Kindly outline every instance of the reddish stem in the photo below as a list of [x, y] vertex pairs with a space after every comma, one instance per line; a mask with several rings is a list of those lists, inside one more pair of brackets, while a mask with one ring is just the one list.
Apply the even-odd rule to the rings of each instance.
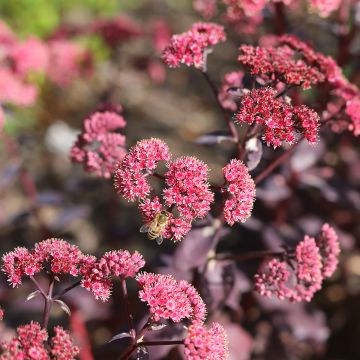
[[53, 300], [57, 300], [61, 298], [63, 296], [68, 292], [81, 284], [81, 281], [78, 281], [76, 282], [62, 290], [61, 292], [53, 297]]
[[243, 261], [261, 258], [269, 256], [274, 257], [280, 257], [284, 256], [285, 252], [276, 252], [269, 250], [263, 250], [265, 251], [261, 251], [249, 252], [245, 254], [229, 255], [224, 255], [218, 254], [211, 258], [209, 258], [209, 261], [213, 260], [220, 261], [230, 260], [239, 261]]
[[132, 343], [133, 344], [135, 343], [136, 333], [135, 327], [134, 325], [133, 316], [130, 308], [130, 304], [129, 300], [127, 287], [125, 278], [121, 277], [121, 285], [123, 297], [125, 305], [129, 330], [129, 334], [131, 335]]
[[42, 326], [45, 330], [46, 329], [49, 321], [50, 312], [52, 305], [53, 301], [52, 296], [53, 292], [54, 284], [55, 281], [53, 276], [51, 276], [47, 295], [44, 299], [45, 302], [43, 315]]

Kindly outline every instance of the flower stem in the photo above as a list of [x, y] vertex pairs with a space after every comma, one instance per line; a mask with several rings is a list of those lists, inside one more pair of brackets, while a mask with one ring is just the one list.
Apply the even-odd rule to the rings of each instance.
[[52, 305], [53, 301], [52, 297], [54, 285], [55, 281], [53, 276], [51, 276], [50, 282], [49, 284], [48, 293], [46, 297], [44, 299], [45, 302], [44, 309], [42, 322], [42, 326], [45, 330], [46, 329], [49, 321], [50, 312]]
[[141, 342], [137, 345], [140, 346], [149, 346], [166, 345], [182, 345], [184, 344], [184, 340], [175, 340], [169, 341], [163, 340], [165, 341], [147, 341]]
[[81, 284], [81, 281], [80, 280], [76, 282], [62, 290], [62, 291], [53, 297], [53, 300], [55, 300], [59, 299], [68, 292]]
[[125, 278], [121, 276], [121, 285], [123, 297], [124, 300], [127, 317], [129, 330], [130, 336], [131, 334], [132, 344], [136, 343], [135, 342], [136, 336], [136, 332], [134, 324], [133, 317], [130, 307], [130, 303], [129, 300], [127, 287]]
[[285, 255], [284, 251], [279, 252], [275, 252], [270, 250], [266, 250], [262, 251], [258, 251], [250, 252], [244, 254], [232, 255], [226, 255], [218, 254], [210, 258], [209, 257], [209, 261], [213, 260], [220, 261], [230, 260], [239, 261], [243, 261], [261, 258], [269, 256], [274, 257], [281, 257]]

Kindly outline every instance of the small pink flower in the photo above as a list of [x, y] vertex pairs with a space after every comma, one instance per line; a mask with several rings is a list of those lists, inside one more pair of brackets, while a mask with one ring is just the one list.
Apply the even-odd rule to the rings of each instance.
[[139, 298], [149, 306], [152, 317], [155, 321], [159, 321], [161, 319], [170, 319], [175, 322], [179, 322], [185, 318], [199, 321], [203, 321], [205, 317], [205, 305], [195, 289], [191, 285], [184, 281], [178, 282], [170, 275], [155, 274], [149, 273], [142, 273], [135, 277], [141, 289], [139, 292]]
[[197, 23], [192, 26], [190, 30], [181, 34], [175, 35], [172, 37], [170, 42], [163, 52], [163, 61], [170, 67], [178, 67], [183, 64], [205, 70], [206, 66], [206, 56], [210, 47], [220, 42], [225, 41], [226, 37], [223, 27], [214, 23]]
[[217, 0], [194, 0], [193, 3], [193, 7], [195, 11], [199, 13], [202, 17], [208, 20], [215, 16], [217, 9]]
[[150, 194], [151, 188], [147, 180], [147, 176], [155, 171], [156, 168], [159, 161], [168, 161], [170, 158], [170, 154], [168, 146], [162, 141], [158, 139], [152, 138], [153, 139], [143, 140], [137, 143], [121, 161], [115, 173], [115, 186], [118, 192], [122, 194], [128, 201], [134, 201], [137, 199], [145, 199]]
[[248, 171], [247, 167], [239, 160], [233, 159], [228, 165], [223, 168], [223, 171], [226, 183], [222, 191], [226, 194], [226, 198], [224, 209], [224, 218], [228, 224], [232, 225], [236, 222], [245, 222], [250, 217], [255, 197], [255, 184]]
[[226, 334], [224, 329], [219, 323], [212, 323], [208, 330], [202, 323], [193, 323], [188, 330], [188, 335], [185, 341], [185, 356], [187, 360], [224, 360], [228, 358], [228, 346]]
[[104, 301], [108, 300], [111, 293], [112, 286], [111, 277], [118, 277], [124, 278], [129, 277], [134, 277], [145, 264], [145, 262], [141, 254], [136, 251], [132, 254], [125, 250], [119, 250], [115, 251], [111, 251], [104, 254], [98, 261], [94, 261], [94, 257], [85, 258], [84, 264], [81, 270], [82, 277], [82, 286], [88, 290], [92, 291], [97, 300], [99, 298]]
[[114, 173], [117, 163], [122, 160], [126, 153], [125, 144], [125, 136], [118, 133], [116, 131], [125, 127], [126, 123], [123, 117], [116, 111], [104, 109], [104, 111], [96, 111], [91, 116], [84, 120], [82, 133], [78, 137], [77, 141], [73, 146], [70, 153], [70, 157], [74, 162], [83, 163], [86, 171], [108, 178]]
[[338, 9], [341, 3], [341, 0], [310, 0], [310, 4], [312, 9], [318, 12], [321, 17], [327, 17], [331, 14], [330, 13]]
[[338, 259], [340, 252], [340, 246], [338, 241], [338, 237], [334, 229], [326, 223], [322, 226], [320, 234], [315, 239], [316, 243], [319, 248], [322, 259], [323, 264], [322, 271], [323, 278], [327, 278], [332, 276], [336, 269], [339, 261]]
[[78, 347], [73, 345], [73, 341], [71, 340], [69, 332], [65, 331], [61, 326], [54, 327], [55, 335], [51, 340], [51, 351], [52, 359], [57, 360], [73, 360], [80, 352]]

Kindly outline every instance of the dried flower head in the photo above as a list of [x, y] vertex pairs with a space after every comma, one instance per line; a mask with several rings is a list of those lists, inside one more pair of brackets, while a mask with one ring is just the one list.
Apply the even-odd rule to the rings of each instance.
[[228, 356], [228, 346], [226, 334], [224, 329], [219, 323], [212, 323], [208, 329], [203, 325], [199, 323], [193, 323], [188, 330], [188, 335], [185, 341], [185, 356], [187, 360], [225, 360]]

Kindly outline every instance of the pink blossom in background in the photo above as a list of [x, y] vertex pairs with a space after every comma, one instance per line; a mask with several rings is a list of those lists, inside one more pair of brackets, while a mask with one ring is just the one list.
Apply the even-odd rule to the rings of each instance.
[[34, 85], [27, 83], [19, 77], [9, 69], [4, 68], [0, 68], [0, 103], [9, 103], [20, 106], [29, 106], [35, 103], [38, 94], [38, 90]]
[[351, 120], [351, 122], [349, 126], [349, 130], [353, 132], [355, 136], [359, 136], [360, 134], [360, 95], [359, 97], [355, 97], [350, 100], [346, 102], [345, 114], [349, 116]]
[[2, 46], [11, 45], [16, 42], [16, 37], [15, 35], [5, 22], [1, 21], [0, 22], [0, 45]]
[[210, 47], [220, 42], [225, 41], [226, 37], [223, 26], [213, 23], [197, 23], [192, 26], [190, 30], [181, 34], [173, 35], [169, 43], [163, 53], [163, 61], [170, 67], [178, 67], [183, 64], [205, 70], [206, 65], [206, 56]]
[[248, 94], [244, 95], [241, 100], [240, 110], [236, 113], [235, 118], [237, 122], [251, 124], [255, 123], [264, 126], [264, 132], [263, 138], [268, 145], [272, 144], [274, 148], [281, 146], [283, 141], [290, 143], [295, 142], [295, 132], [303, 134], [310, 143], [316, 142], [320, 118], [314, 111], [303, 105], [294, 107], [286, 102], [283, 98], [276, 98], [276, 92], [273, 88], [254, 89]]
[[208, 20], [214, 17], [217, 11], [217, 0], [194, 0], [193, 2], [193, 6], [194, 10], [200, 14], [204, 19]]
[[51, 64], [48, 69], [48, 78], [60, 87], [65, 87], [70, 85], [75, 79], [79, 77], [88, 70], [90, 53], [76, 44], [68, 40], [54, 40], [48, 43], [49, 49], [49, 64]]
[[84, 266], [81, 272], [83, 277], [81, 285], [86, 289], [91, 291], [97, 299], [99, 298], [105, 302], [110, 297], [112, 286], [112, 277], [119, 277], [123, 278], [130, 277], [135, 277], [136, 273], [146, 264], [141, 254], [136, 251], [132, 254], [125, 250], [118, 250], [116, 251], [111, 251], [104, 254], [96, 263], [92, 257], [84, 259]]
[[268, 1], [264, 0], [222, 0], [222, 1], [227, 7], [234, 9], [231, 11], [236, 11], [236, 9], [240, 9], [244, 12], [245, 16], [251, 17], [260, 13], [265, 7]]
[[141, 27], [133, 20], [125, 16], [118, 16], [113, 18], [96, 20], [93, 24], [90, 24], [88, 31], [92, 33], [100, 35], [108, 46], [113, 47], [117, 46], [135, 37], [138, 37], [142, 32]]
[[245, 222], [250, 217], [255, 197], [255, 184], [248, 171], [247, 167], [239, 160], [233, 159], [230, 163], [223, 168], [224, 177], [226, 181], [223, 192], [224, 192], [226, 199], [224, 209], [224, 215], [225, 221], [232, 226], [235, 222]]
[[228, 346], [226, 334], [224, 329], [219, 323], [212, 323], [207, 329], [205, 325], [194, 323], [189, 327], [187, 336], [185, 340], [185, 358], [188, 360], [224, 360], [228, 358]]
[[0, 106], [0, 133], [2, 132], [4, 127], [5, 121], [5, 116], [4, 112], [3, 107]]
[[337, 234], [328, 224], [324, 224], [319, 235], [315, 238], [307, 236], [296, 246], [294, 255], [284, 254], [285, 260], [274, 259], [267, 261], [255, 276], [255, 289], [260, 295], [269, 297], [274, 296], [282, 300], [287, 299], [294, 302], [306, 301], [309, 302], [317, 291], [321, 289], [324, 278], [330, 277], [334, 272], [338, 263], [338, 258], [340, 251]]
[[218, 98], [223, 108], [228, 109], [234, 112], [237, 108], [236, 97], [234, 94], [238, 93], [243, 87], [242, 81], [245, 74], [241, 71], [235, 71], [233, 72], [227, 73], [224, 77], [219, 93]]
[[118, 162], [122, 160], [126, 153], [125, 142], [125, 136], [116, 132], [125, 127], [126, 123], [124, 119], [118, 112], [110, 110], [104, 109], [104, 111], [99, 110], [92, 114], [84, 120], [82, 133], [78, 137], [70, 152], [70, 157], [72, 161], [83, 164], [87, 172], [95, 174], [109, 179], [114, 172]]
[[120, 163], [115, 173], [115, 186], [118, 192], [128, 200], [133, 202], [137, 199], [145, 199], [150, 194], [151, 188], [147, 180], [147, 176], [155, 171], [156, 168], [159, 161], [166, 161], [170, 160], [170, 154], [168, 146], [162, 141], [158, 139], [154, 138], [150, 139], [139, 141], [135, 146], [131, 148], [129, 152]]
[[169, 24], [163, 19], [158, 19], [152, 23], [152, 39], [154, 47], [155, 50], [160, 54], [162, 53], [170, 41], [172, 36], [172, 32]]
[[47, 71], [48, 67], [49, 56], [48, 49], [45, 43], [36, 38], [30, 38], [22, 42], [18, 42], [11, 46], [9, 50], [9, 57], [13, 64], [16, 73], [20, 75], [25, 75], [30, 72], [41, 72], [45, 73]]
[[79, 348], [73, 344], [72, 340], [68, 331], [66, 331], [60, 326], [54, 327], [55, 335], [51, 339], [51, 348], [50, 352], [52, 356], [55, 360], [73, 360], [79, 353]]
[[317, 12], [318, 12], [321, 17], [327, 17], [331, 14], [330, 13], [338, 9], [340, 5], [342, 0], [310, 0], [310, 5], [312, 9], [313, 10]]
[[333, 228], [326, 223], [322, 226], [320, 234], [315, 239], [316, 243], [319, 248], [323, 263], [322, 272], [323, 277], [327, 278], [332, 276], [338, 266], [340, 250], [340, 245], [338, 240], [338, 236]]
[[149, 273], [140, 273], [136, 279], [141, 290], [139, 292], [139, 298], [148, 304], [152, 318], [156, 321], [163, 319], [170, 319], [175, 322], [179, 322], [184, 319], [194, 319], [198, 321], [203, 321], [205, 317], [205, 306], [197, 292], [192, 286], [184, 281], [178, 282], [170, 275], [155, 274]]

